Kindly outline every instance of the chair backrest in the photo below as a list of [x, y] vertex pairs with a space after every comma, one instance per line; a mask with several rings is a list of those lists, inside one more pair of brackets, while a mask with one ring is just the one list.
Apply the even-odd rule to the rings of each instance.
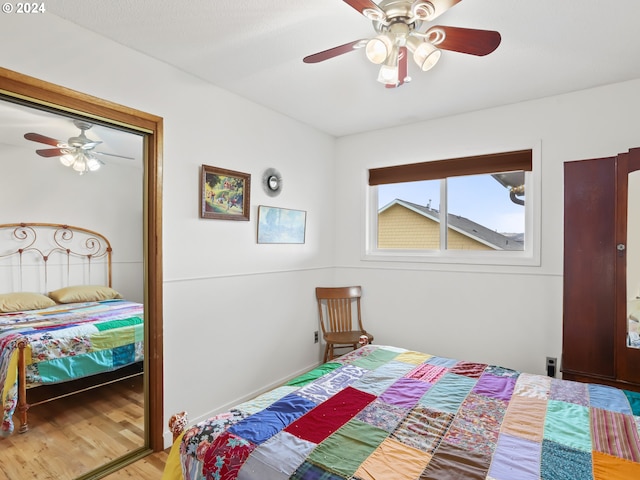
[[[351, 286], [347, 287], [316, 287], [316, 295], [321, 326], [323, 334], [330, 332], [345, 332], [358, 330], [365, 331], [362, 325], [360, 301], [362, 294], [362, 290], [360, 286]], [[353, 322], [354, 317], [357, 322], [357, 327]]]

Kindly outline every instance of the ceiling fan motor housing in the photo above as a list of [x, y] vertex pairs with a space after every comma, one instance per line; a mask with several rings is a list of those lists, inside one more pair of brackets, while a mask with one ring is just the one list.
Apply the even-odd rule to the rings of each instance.
[[91, 128], [92, 124], [88, 122], [76, 119], [73, 122], [75, 126], [81, 130], [80, 134], [77, 136], [69, 138], [67, 144], [75, 148], [85, 149], [89, 149], [93, 148], [102, 142], [90, 140], [85, 134], [85, 131]]
[[419, 1], [413, 2], [405, 0], [384, 0], [380, 2], [379, 7], [385, 14], [384, 18], [380, 18], [379, 12], [374, 12], [366, 16], [372, 20], [375, 31], [379, 33], [389, 30], [392, 25], [400, 23], [408, 26], [410, 30], [420, 30], [423, 25], [423, 20], [428, 20], [435, 14], [435, 9], [431, 3], [427, 1]]

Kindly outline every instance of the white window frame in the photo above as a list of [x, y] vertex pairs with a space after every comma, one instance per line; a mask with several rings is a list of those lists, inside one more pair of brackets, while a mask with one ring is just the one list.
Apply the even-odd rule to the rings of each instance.
[[[520, 251], [489, 251], [447, 250], [379, 249], [377, 245], [378, 233], [378, 186], [368, 186], [368, 177], [363, 181], [366, 188], [364, 207], [364, 239], [362, 243], [364, 247], [360, 259], [367, 261], [400, 262], [448, 264], [496, 265], [531, 266], [540, 266], [541, 216], [541, 168], [540, 145], [524, 148], [532, 150], [532, 170], [525, 173], [525, 249]], [[440, 202], [443, 206], [446, 201], [446, 189], [443, 181], [440, 191], [441, 198]], [[446, 228], [446, 222], [441, 222], [441, 230]], [[368, 169], [363, 175], [367, 177]]]

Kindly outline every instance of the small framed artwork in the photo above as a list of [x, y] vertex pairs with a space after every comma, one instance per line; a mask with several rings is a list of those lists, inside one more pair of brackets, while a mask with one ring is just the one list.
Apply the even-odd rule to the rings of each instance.
[[200, 218], [248, 221], [250, 217], [250, 174], [205, 165], [201, 166], [200, 198]]
[[260, 205], [258, 212], [257, 243], [266, 244], [305, 244], [306, 215], [306, 211], [286, 209]]

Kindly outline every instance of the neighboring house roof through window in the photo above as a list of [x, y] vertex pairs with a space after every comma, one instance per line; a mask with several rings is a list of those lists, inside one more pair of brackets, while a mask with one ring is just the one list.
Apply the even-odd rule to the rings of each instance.
[[[497, 250], [511, 250], [515, 251], [522, 250], [524, 241], [522, 238], [508, 236], [490, 229], [467, 218], [449, 213], [447, 218], [448, 222], [448, 227], [463, 235], [467, 236], [477, 241]], [[422, 206], [417, 204], [399, 199], [398, 198], [381, 208], [378, 213], [381, 213], [387, 209], [395, 205], [399, 205], [415, 212], [431, 220], [439, 223], [439, 211], [426, 206]]]

